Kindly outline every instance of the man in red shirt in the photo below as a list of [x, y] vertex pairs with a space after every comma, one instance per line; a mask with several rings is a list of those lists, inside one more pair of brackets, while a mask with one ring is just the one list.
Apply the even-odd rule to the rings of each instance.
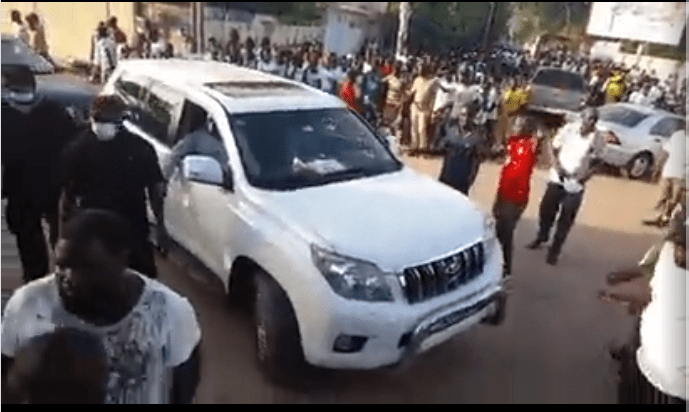
[[496, 199], [493, 208], [493, 214], [496, 220], [496, 233], [502, 247], [504, 259], [503, 276], [508, 278], [511, 274], [511, 269], [513, 246], [512, 247], [513, 234], [517, 223], [526, 208], [529, 198], [531, 177], [537, 160], [537, 152], [538, 140], [532, 136], [533, 130], [533, 121], [523, 116], [516, 118], [515, 127], [515, 133], [508, 139], [507, 148], [507, 159], [502, 168]]
[[393, 73], [393, 61], [391, 58], [387, 58], [381, 68], [381, 73], [382, 77], [385, 77]]

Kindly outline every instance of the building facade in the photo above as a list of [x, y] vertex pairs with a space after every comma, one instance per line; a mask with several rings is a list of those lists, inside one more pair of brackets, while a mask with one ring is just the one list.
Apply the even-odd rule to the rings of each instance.
[[2, 2], [2, 24], [1, 29], [3, 34], [12, 34], [10, 15], [12, 10], [17, 10], [21, 13], [23, 18], [31, 13], [36, 13], [44, 26], [51, 56], [59, 62], [82, 61], [88, 61], [90, 57], [91, 45], [91, 39], [99, 23], [113, 16], [118, 17], [118, 24], [130, 40], [134, 33], [135, 21], [135, 2]]
[[374, 41], [381, 38], [381, 17], [387, 9], [387, 2], [335, 2], [328, 8], [325, 20], [324, 48], [326, 52], [335, 53], [339, 55], [356, 54], [367, 41]]

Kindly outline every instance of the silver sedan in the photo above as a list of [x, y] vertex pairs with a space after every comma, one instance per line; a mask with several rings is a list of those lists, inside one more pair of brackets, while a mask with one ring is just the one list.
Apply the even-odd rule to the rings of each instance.
[[686, 120], [681, 116], [650, 107], [627, 103], [618, 103], [601, 107], [598, 129], [606, 133], [606, 148], [604, 152], [604, 162], [612, 166], [618, 167], [632, 179], [647, 179], [653, 176], [660, 168], [666, 156], [663, 146], [667, 144], [673, 133], [686, 127]]

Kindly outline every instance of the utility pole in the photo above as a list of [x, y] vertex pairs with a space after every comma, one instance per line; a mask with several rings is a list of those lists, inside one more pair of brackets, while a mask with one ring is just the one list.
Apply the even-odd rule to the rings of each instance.
[[397, 49], [396, 53], [397, 59], [403, 59], [408, 53], [409, 27], [412, 11], [411, 2], [400, 2], [399, 11], [399, 27], [397, 39]]
[[487, 48], [488, 44], [490, 40], [490, 35], [493, 21], [496, 7], [496, 3], [494, 2], [490, 2], [490, 10], [487, 19], [486, 25], [486, 29], [484, 35], [483, 45], [484, 49]]
[[205, 44], [204, 39], [204, 2], [191, 2], [192, 12], [192, 31], [194, 38], [194, 53], [203, 53]]

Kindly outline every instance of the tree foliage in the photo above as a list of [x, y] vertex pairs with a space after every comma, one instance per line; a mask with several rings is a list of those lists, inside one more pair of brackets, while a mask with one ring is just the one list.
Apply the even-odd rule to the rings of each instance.
[[[419, 49], [432, 52], [440, 52], [459, 47], [469, 47], [477, 45], [482, 41], [490, 13], [491, 2], [413, 2], [412, 7], [412, 18], [410, 26], [410, 46], [412, 50]], [[495, 40], [506, 33], [506, 24], [510, 14], [508, 9], [509, 3], [501, 2], [495, 2], [494, 19], [491, 26], [490, 39]], [[389, 2], [388, 11], [395, 14], [399, 12], [399, 2]]]

